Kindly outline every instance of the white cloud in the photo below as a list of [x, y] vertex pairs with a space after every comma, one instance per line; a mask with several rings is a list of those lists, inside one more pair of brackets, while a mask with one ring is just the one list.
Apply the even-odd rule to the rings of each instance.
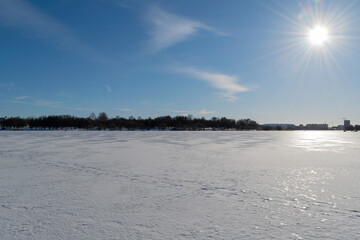
[[63, 102], [57, 102], [46, 100], [29, 100], [25, 101], [23, 100], [28, 99], [28, 97], [24, 96], [25, 97], [15, 98], [15, 100], [1, 100], [2, 102], [17, 103], [22, 104], [26, 104], [38, 106], [51, 107], [60, 107]]
[[159, 109], [160, 111], [165, 112], [179, 114], [182, 116], [188, 116], [188, 115], [196, 113], [196, 111], [185, 110], [171, 109]]
[[193, 111], [181, 110], [168, 110], [169, 112], [178, 113], [184, 113], [182, 114], [186, 113], [190, 113]]
[[0, 87], [10, 87], [14, 86], [14, 83], [10, 82], [11, 83], [0, 83]]
[[18, 100], [25, 99], [28, 97], [26, 96], [20, 96], [15, 98]]
[[16, 28], [30, 32], [33, 37], [49, 40], [54, 43], [64, 48], [74, 47], [74, 45], [78, 46], [80, 45], [76, 40], [71, 31], [58, 21], [54, 18], [46, 14], [31, 4], [23, 0], [0, 0], [0, 24]]
[[72, 110], [79, 111], [92, 112], [97, 111], [97, 109], [91, 108], [75, 107], [63, 107], [63, 109]]
[[183, 110], [177, 110], [165, 109], [161, 109], [159, 110], [173, 113], [181, 114], [182, 116], [186, 116], [194, 114], [197, 115], [205, 115], [214, 114], [217, 112], [213, 111], [209, 111], [205, 109], [203, 109], [199, 111]]
[[124, 3], [120, 3], [119, 2], [115, 3], [116, 5], [116, 6], [124, 8], [130, 8], [130, 5]]
[[108, 92], [112, 92], [112, 88], [110, 86], [106, 85], [105, 86], [105, 87]]
[[106, 1], [110, 3], [114, 6], [127, 9], [132, 8], [130, 7], [134, 4], [132, 3], [137, 3], [133, 0], [108, 0]]
[[200, 110], [199, 114], [201, 115], [205, 115], [214, 114], [217, 112], [213, 111], [208, 111], [204, 109]]
[[[90, 60], [102, 63], [112, 62], [112, 60], [105, 58], [91, 47], [81, 41], [73, 31], [65, 25], [55, 18], [47, 14], [39, 8], [27, 1], [23, 0], [0, 0], [0, 25], [16, 29], [27, 36], [41, 39], [48, 43], [49, 43], [62, 50], [69, 50], [85, 56]], [[35, 0], [30, 2], [36, 2]]]
[[7, 89], [7, 91], [13, 90], [11, 89], [16, 85], [12, 82], [8, 82], [10, 83], [0, 83], [0, 88], [2, 89], [6, 88], [4, 89]]
[[114, 110], [121, 111], [131, 111], [131, 109], [123, 108], [114, 108]]
[[37, 106], [52, 107], [60, 107], [60, 105], [64, 102], [58, 102], [46, 100], [35, 100], [33, 104]]
[[238, 81], [239, 80], [237, 76], [234, 76], [217, 73], [209, 72], [204, 71], [189, 67], [185, 68], [176, 68], [176, 71], [186, 74], [197, 79], [202, 80], [208, 83], [213, 87], [222, 90], [223, 92], [222, 96], [229, 101], [233, 101], [237, 100], [236, 94], [238, 93], [245, 92], [250, 90], [249, 88], [239, 84]]
[[150, 45], [151, 51], [156, 52], [169, 47], [175, 44], [185, 40], [191, 36], [195, 34], [200, 30], [206, 30], [218, 35], [226, 35], [224, 33], [206, 25], [200, 22], [193, 20], [167, 12], [157, 7], [151, 7], [148, 13], [147, 20], [151, 24], [149, 32], [151, 36]]
[[[94, 111], [98, 109], [89, 108], [77, 107], [70, 107], [64, 106], [64, 102], [56, 101], [52, 101], [40, 99], [30, 100], [33, 99], [34, 99], [34, 97], [22, 96], [24, 97], [16, 98], [14, 99], [16, 100], [4, 100], [0, 99], [0, 102], [15, 103], [19, 104], [23, 104], [41, 107], [48, 107], [62, 109], [68, 110], [85, 111]], [[26, 101], [24, 100], [27, 99]]]

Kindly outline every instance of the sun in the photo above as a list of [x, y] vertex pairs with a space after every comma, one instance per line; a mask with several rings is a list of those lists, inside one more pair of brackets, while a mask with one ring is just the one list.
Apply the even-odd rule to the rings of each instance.
[[313, 45], [317, 46], [321, 46], [326, 42], [328, 41], [329, 37], [328, 29], [326, 27], [318, 25], [319, 26], [315, 26], [314, 28], [309, 31], [308, 36], [309, 42]]

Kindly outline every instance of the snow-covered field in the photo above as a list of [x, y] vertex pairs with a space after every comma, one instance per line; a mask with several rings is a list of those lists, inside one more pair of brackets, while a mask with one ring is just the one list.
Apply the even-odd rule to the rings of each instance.
[[75, 131], [61, 132], [6, 132], [0, 132], [0, 239], [360, 239], [360, 134], [349, 132], [216, 132], [79, 132]]

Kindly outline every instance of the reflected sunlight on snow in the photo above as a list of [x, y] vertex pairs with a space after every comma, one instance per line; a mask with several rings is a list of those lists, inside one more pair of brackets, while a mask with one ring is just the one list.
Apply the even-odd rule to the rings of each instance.
[[0, 132], [0, 236], [4, 239], [49, 239], [56, 235], [60, 239], [246, 239], [282, 238], [287, 239], [357, 239], [359, 235], [360, 200], [360, 164], [358, 160], [360, 141], [359, 134], [350, 132], [317, 131], [261, 132], [80, 132], [73, 131], [33, 132], [9, 132]]
[[341, 152], [355, 145], [351, 138], [347, 136], [353, 133], [345, 133], [345, 136], [342, 132], [336, 131], [338, 132], [330, 131], [300, 131], [296, 132], [297, 138], [292, 139], [295, 147], [301, 148], [307, 151], [320, 151]]

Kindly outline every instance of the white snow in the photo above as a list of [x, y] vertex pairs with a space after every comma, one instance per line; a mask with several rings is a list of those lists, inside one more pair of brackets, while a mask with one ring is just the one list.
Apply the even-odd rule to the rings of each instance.
[[360, 134], [349, 132], [304, 132], [300, 131], [288, 132], [80, 132], [76, 131], [16, 132], [0, 131], [0, 239], [218, 239], [357, 239], [360, 235]]

